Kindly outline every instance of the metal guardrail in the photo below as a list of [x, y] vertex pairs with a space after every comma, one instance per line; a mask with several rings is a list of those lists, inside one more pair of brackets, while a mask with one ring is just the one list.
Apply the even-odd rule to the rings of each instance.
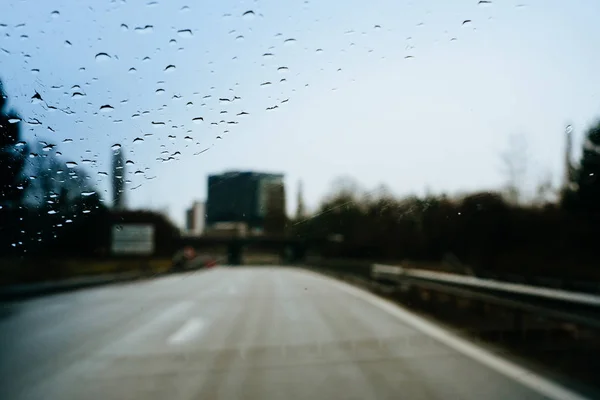
[[563, 321], [570, 322], [594, 328], [600, 328], [600, 296], [558, 289], [545, 288], [522, 284], [511, 283], [441, 272], [422, 270], [408, 269], [397, 266], [374, 264], [371, 268], [371, 275], [372, 279], [410, 286], [444, 293], [490, 304], [499, 305], [529, 313]]

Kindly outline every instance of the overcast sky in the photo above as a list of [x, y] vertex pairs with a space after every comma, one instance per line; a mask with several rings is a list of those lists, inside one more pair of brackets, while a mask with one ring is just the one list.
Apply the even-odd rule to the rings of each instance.
[[[207, 174], [238, 169], [285, 173], [290, 211], [294, 208], [297, 182], [302, 179], [306, 204], [314, 209], [339, 175], [353, 176], [367, 190], [384, 183], [397, 195], [467, 191], [500, 188], [504, 179], [500, 157], [511, 135], [520, 134], [526, 139], [528, 158], [528, 182], [532, 185], [550, 173], [557, 185], [562, 178], [565, 125], [574, 125], [577, 151], [584, 131], [600, 114], [600, 2], [547, 0], [437, 1], [270, 1], [250, 2], [216, 1], [204, 6], [192, 1], [7, 1], [0, 16], [0, 73], [11, 104], [29, 124], [23, 124], [25, 140], [56, 143], [64, 161], [94, 160], [85, 166], [104, 198], [110, 200], [109, 178], [97, 172], [110, 172], [110, 147], [120, 143], [134, 165], [128, 165], [128, 203], [133, 208], [167, 209], [175, 222], [182, 223], [185, 209], [195, 199], [205, 199]], [[44, 102], [30, 100], [37, 90]]]

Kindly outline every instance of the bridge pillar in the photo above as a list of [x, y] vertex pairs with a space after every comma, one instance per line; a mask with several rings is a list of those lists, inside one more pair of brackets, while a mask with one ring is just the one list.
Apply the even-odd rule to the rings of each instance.
[[228, 244], [228, 265], [242, 265], [243, 248], [243, 244], [238, 241], [233, 241]]

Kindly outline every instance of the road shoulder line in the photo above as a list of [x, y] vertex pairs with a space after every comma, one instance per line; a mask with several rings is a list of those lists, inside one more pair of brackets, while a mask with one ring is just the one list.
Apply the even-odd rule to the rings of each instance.
[[587, 398], [549, 380], [524, 367], [518, 365], [486, 350], [419, 316], [399, 305], [346, 283], [312, 271], [301, 271], [304, 273], [316, 276], [339, 289], [372, 305], [385, 311], [408, 325], [464, 355], [542, 395], [554, 400], [588, 400]]

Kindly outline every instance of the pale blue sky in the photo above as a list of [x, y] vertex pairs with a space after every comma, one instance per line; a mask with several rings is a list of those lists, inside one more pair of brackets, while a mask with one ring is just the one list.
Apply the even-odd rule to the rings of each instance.
[[[574, 125], [578, 149], [583, 129], [600, 115], [600, 25], [596, 24], [600, 9], [598, 1], [500, 1], [479, 6], [478, 1], [285, 1], [235, 2], [147, 1], [70, 1], [54, 2], [8, 0], [0, 19], [0, 73], [12, 104], [27, 122], [36, 117], [43, 125], [24, 125], [26, 139], [55, 142], [65, 161], [96, 160], [86, 166], [104, 197], [110, 199], [109, 178], [97, 175], [98, 171], [110, 171], [110, 145], [121, 143], [132, 162], [128, 198], [130, 207], [168, 208], [170, 216], [181, 224], [184, 210], [195, 199], [206, 198], [206, 175], [235, 168], [286, 173], [289, 210], [294, 208], [297, 181], [302, 178], [308, 207], [315, 208], [335, 177], [348, 174], [369, 190], [383, 183], [399, 196], [430, 191], [452, 193], [501, 187], [504, 179], [499, 156], [512, 134], [524, 134], [529, 152], [528, 182], [532, 184], [550, 172], [558, 185], [562, 175], [563, 130], [568, 122]], [[49, 109], [43, 104], [30, 102], [36, 90], [47, 104], [72, 113]], [[110, 113], [98, 111], [105, 103], [115, 107]], [[105, 52], [112, 58], [98, 61], [94, 55]], [[174, 161], [159, 161], [179, 151]], [[242, 17], [247, 10], [254, 10], [254, 18]], [[218, 99], [240, 97], [226, 104]], [[86, 97], [72, 98], [74, 92], [84, 93]], [[191, 29], [192, 36], [177, 31]], [[136, 30], [150, 24], [152, 29]]]

